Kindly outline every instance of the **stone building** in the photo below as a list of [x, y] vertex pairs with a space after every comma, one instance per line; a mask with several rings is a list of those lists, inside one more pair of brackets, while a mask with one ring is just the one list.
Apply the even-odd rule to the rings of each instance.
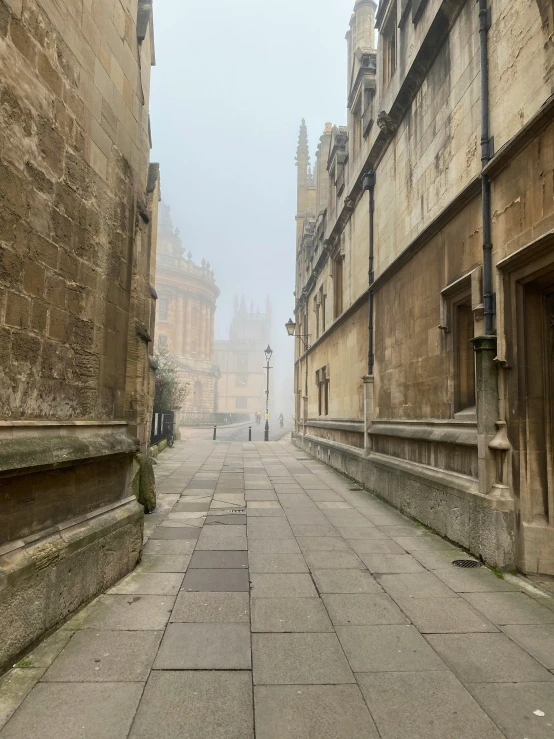
[[155, 378], [150, 364], [155, 307], [153, 286], [159, 189], [158, 165], [149, 165], [149, 88], [154, 49], [151, 0], [97, 0], [92, 4], [83, 0], [0, 0], [0, 451], [0, 616], [3, 626], [0, 642], [0, 665], [133, 568], [140, 556], [144, 513], [136, 498], [136, 451], [147, 448]]
[[[216, 361], [221, 371], [221, 379], [219, 383], [219, 413], [235, 421], [247, 420], [258, 411], [265, 412], [266, 372], [264, 368], [265, 361], [264, 350], [270, 342], [271, 332], [271, 307], [269, 298], [266, 303], [266, 312], [262, 313], [251, 304], [250, 311], [247, 310], [244, 296], [240, 302], [235, 298], [234, 313], [228, 340], [215, 342]], [[270, 397], [272, 397], [272, 386], [270, 386]]]
[[467, 0], [382, 0], [377, 11], [374, 0], [356, 0], [348, 34], [348, 126], [325, 126], [311, 174], [306, 131], [302, 126], [297, 154], [298, 180], [296, 304], [296, 332], [310, 338], [296, 340], [296, 444], [357, 479], [398, 508], [492, 564], [533, 573], [554, 573], [554, 332], [554, 19], [550, 0]]
[[214, 326], [216, 302], [220, 292], [215, 283], [214, 273], [209, 264], [203, 259], [201, 266], [194, 264], [190, 250], [185, 256], [178, 229], [173, 228], [169, 208], [162, 203], [160, 211], [156, 268], [156, 288], [158, 296], [158, 307], [156, 321], [156, 341], [158, 350], [166, 350], [177, 358], [182, 382], [189, 386], [189, 393], [181, 414], [181, 423], [185, 425], [212, 421], [218, 407], [218, 393], [219, 368], [214, 363]]

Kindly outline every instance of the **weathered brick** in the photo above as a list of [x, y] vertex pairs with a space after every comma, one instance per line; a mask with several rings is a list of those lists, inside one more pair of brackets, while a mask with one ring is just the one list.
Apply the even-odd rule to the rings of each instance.
[[29, 323], [30, 303], [30, 299], [17, 293], [10, 292], [7, 294], [6, 313], [6, 325], [19, 328], [28, 328]]
[[52, 229], [53, 227], [52, 240], [54, 241], [60, 246], [67, 248], [71, 248], [72, 228], [72, 223], [70, 219], [59, 211], [57, 210], [53, 210], [52, 215]]
[[30, 238], [30, 243], [31, 253], [33, 257], [47, 266], [56, 269], [58, 264], [58, 256], [59, 250], [57, 245], [50, 241], [35, 233], [33, 233]]
[[54, 173], [60, 176], [63, 170], [63, 161], [65, 144], [62, 136], [54, 127], [51, 121], [41, 117], [37, 124], [39, 145], [39, 149], [46, 163]]
[[69, 317], [67, 312], [51, 306], [50, 312], [48, 332], [48, 336], [63, 343], [67, 342], [69, 337], [68, 328]]
[[3, 242], [8, 245], [13, 243], [15, 238], [15, 228], [18, 221], [17, 217], [11, 212], [4, 208], [0, 208], [0, 242]]
[[20, 286], [23, 270], [23, 266], [21, 258], [16, 252], [9, 248], [0, 246], [0, 282], [13, 288]]
[[27, 190], [24, 179], [0, 162], [0, 206], [3, 206], [20, 217], [25, 218], [28, 214], [29, 209], [28, 204]]
[[42, 170], [36, 167], [30, 162], [26, 162], [26, 172], [33, 187], [43, 193], [51, 195], [54, 188], [54, 183]]
[[83, 320], [75, 316], [70, 316], [70, 336], [72, 344], [75, 347], [86, 350], [92, 351], [94, 334], [94, 326], [92, 322]]
[[10, 356], [11, 338], [11, 331], [4, 327], [0, 327], [0, 368], [6, 369], [9, 365]]
[[0, 1], [0, 37], [6, 37], [10, 23], [11, 15], [8, 9], [1, 0]]
[[36, 298], [32, 301], [31, 314], [31, 329], [40, 333], [44, 334], [46, 330], [48, 314], [48, 305], [45, 301], [38, 298]]
[[65, 308], [66, 302], [66, 283], [64, 279], [57, 275], [48, 275], [46, 283], [46, 298], [49, 304], [58, 308]]
[[11, 358], [13, 362], [20, 363], [24, 363], [34, 367], [40, 361], [41, 349], [41, 343], [40, 338], [26, 332], [18, 331], [12, 333], [11, 352]]
[[74, 256], [63, 250], [60, 250], [59, 261], [59, 271], [69, 280], [76, 281], [78, 277], [79, 267], [78, 261]]
[[79, 64], [74, 54], [62, 38], [58, 37], [57, 42], [57, 60], [64, 77], [73, 88], [77, 88], [79, 79]]
[[38, 56], [38, 60], [37, 69], [40, 76], [48, 87], [57, 97], [61, 97], [63, 89], [63, 83], [60, 75], [53, 66], [45, 53], [40, 52]]
[[67, 288], [67, 307], [69, 312], [76, 315], [80, 315], [82, 311], [84, 303], [84, 296], [83, 289], [79, 286], [71, 287]]
[[43, 297], [45, 285], [45, 270], [43, 266], [32, 259], [25, 260], [24, 268], [23, 287], [25, 292], [38, 297]]
[[37, 49], [34, 41], [22, 24], [17, 19], [13, 19], [10, 26], [10, 37], [12, 42], [17, 49], [33, 67], [34, 66], [37, 58]]

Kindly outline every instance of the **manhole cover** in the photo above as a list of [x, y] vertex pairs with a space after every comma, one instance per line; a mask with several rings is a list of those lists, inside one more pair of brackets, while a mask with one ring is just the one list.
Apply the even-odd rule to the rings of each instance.
[[475, 568], [480, 567], [480, 562], [473, 560], [461, 559], [463, 560], [455, 560], [451, 563], [455, 566], [461, 568]]
[[243, 509], [234, 509], [229, 512], [232, 514], [244, 514], [245, 512], [245, 510]]

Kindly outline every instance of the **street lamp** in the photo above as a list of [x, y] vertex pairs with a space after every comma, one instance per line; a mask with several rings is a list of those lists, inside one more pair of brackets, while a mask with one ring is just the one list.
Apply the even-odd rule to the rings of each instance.
[[[296, 331], [297, 325], [291, 317], [285, 325], [285, 327], [289, 336], [299, 338], [304, 346], [305, 352], [306, 373], [305, 374], [305, 404], [307, 404], [308, 394], [308, 356], [307, 351], [311, 348], [308, 339], [310, 338], [310, 334], [297, 334]], [[305, 412], [305, 417], [304, 422], [307, 418], [307, 413]], [[305, 411], [307, 411], [307, 407], [305, 407]]]
[[266, 388], [266, 402], [265, 427], [264, 440], [269, 442], [269, 382], [270, 362], [273, 352], [269, 344], [264, 352], [266, 359], [266, 369], [267, 373]]

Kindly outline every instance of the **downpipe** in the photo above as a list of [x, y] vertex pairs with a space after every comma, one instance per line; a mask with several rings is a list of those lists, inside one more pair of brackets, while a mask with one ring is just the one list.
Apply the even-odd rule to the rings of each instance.
[[372, 288], [374, 281], [374, 212], [375, 208], [374, 201], [374, 189], [376, 181], [376, 175], [374, 170], [370, 170], [363, 178], [363, 189], [369, 191], [369, 246], [368, 279], [369, 288], [368, 299], [368, 359], [367, 364], [368, 370], [367, 374], [372, 377], [374, 369], [374, 304]]
[[495, 310], [492, 280], [492, 247], [491, 224], [491, 195], [490, 178], [482, 172], [492, 157], [493, 151], [493, 140], [490, 136], [489, 111], [489, 79], [488, 56], [488, 32], [491, 26], [491, 12], [487, 5], [487, 0], [478, 0], [479, 10], [480, 66], [481, 122], [481, 159], [482, 171], [481, 175], [482, 193], [483, 257], [483, 300], [485, 327], [485, 334], [490, 335], [494, 333], [493, 320]]

